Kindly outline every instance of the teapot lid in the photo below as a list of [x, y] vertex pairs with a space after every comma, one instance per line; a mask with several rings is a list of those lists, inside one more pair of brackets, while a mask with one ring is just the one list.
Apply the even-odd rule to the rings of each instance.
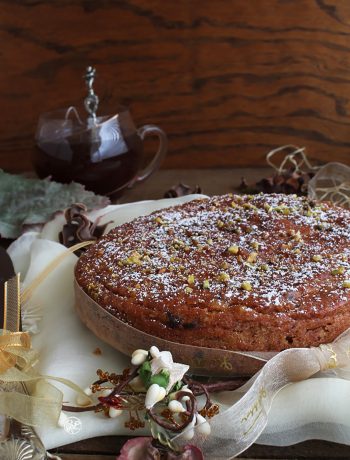
[[84, 100], [84, 104], [85, 108], [89, 115], [90, 122], [96, 123], [96, 114], [99, 103], [99, 97], [95, 93], [93, 88], [93, 84], [95, 79], [96, 73], [96, 69], [91, 66], [86, 67], [86, 72], [84, 76], [85, 81], [88, 91], [88, 95]]

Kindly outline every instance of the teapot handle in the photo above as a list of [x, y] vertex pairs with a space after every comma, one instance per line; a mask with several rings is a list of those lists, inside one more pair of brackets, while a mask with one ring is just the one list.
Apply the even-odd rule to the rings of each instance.
[[168, 142], [167, 137], [164, 131], [158, 127], [154, 125], [148, 124], [140, 127], [137, 132], [140, 137], [144, 142], [145, 137], [149, 135], [156, 135], [159, 139], [159, 146], [158, 150], [155, 155], [151, 161], [143, 170], [139, 171], [131, 182], [128, 186], [130, 188], [136, 183], [144, 181], [148, 177], [154, 172], [158, 169], [167, 152], [168, 148]]

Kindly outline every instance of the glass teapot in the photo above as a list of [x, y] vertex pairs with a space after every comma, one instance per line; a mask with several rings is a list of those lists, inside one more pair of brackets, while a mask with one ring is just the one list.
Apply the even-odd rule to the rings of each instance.
[[[89, 67], [85, 77], [89, 92], [84, 104], [90, 116], [84, 122], [80, 117], [75, 107], [43, 114], [39, 120], [36, 135], [36, 148], [33, 163], [38, 176], [42, 178], [50, 176], [53, 180], [66, 183], [73, 181], [81, 183], [89, 190], [105, 195], [120, 195], [124, 189], [144, 180], [156, 170], [167, 153], [167, 138], [165, 132], [155, 125], [146, 125], [136, 129], [129, 111], [124, 107], [115, 114], [110, 116], [95, 116], [98, 105], [98, 98], [91, 87], [95, 76], [95, 69]], [[151, 162], [145, 168], [141, 169], [143, 157], [143, 141], [147, 135], [156, 135], [159, 139], [159, 148]]]

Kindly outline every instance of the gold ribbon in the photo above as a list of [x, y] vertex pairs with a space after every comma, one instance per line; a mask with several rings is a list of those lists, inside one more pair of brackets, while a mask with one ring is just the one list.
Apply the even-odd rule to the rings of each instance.
[[[21, 304], [19, 292], [19, 274], [5, 284], [4, 324], [11, 324], [16, 331], [0, 330], [0, 391], [0, 414], [6, 415], [13, 418], [26, 425], [35, 426], [57, 422], [61, 411], [63, 398], [62, 392], [48, 382], [50, 380], [58, 382], [72, 389], [79, 394], [86, 395], [80, 387], [67, 379], [45, 375], [39, 375], [33, 368], [38, 360], [38, 355], [31, 347], [30, 335], [26, 332], [18, 332]], [[92, 243], [92, 241], [80, 243], [70, 248], [52, 261], [33, 281], [23, 292], [21, 301], [28, 300], [33, 292], [64, 259], [75, 251]], [[29, 394], [21, 392], [23, 383]]]
[[[26, 332], [11, 332], [2, 330], [0, 337], [0, 389], [0, 414], [9, 416], [27, 425], [36, 426], [51, 423], [57, 423], [61, 411], [63, 398], [62, 392], [48, 382], [48, 380], [56, 381], [70, 388], [79, 394], [86, 395], [80, 387], [67, 379], [46, 375], [41, 375], [36, 372], [33, 367], [37, 363], [38, 357], [36, 351], [31, 348], [31, 342], [30, 335]], [[24, 383], [30, 394], [26, 394], [22, 392], [22, 385]]]
[[31, 338], [27, 332], [16, 332], [2, 331], [2, 335], [0, 335], [0, 375], [17, 365], [21, 366], [23, 368], [26, 364], [29, 357], [28, 354], [24, 354], [21, 356], [17, 355], [20, 350], [22, 352], [31, 350]]

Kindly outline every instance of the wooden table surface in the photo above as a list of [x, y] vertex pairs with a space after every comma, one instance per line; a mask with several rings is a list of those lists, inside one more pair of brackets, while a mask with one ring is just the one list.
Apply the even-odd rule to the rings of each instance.
[[[181, 181], [191, 186], [200, 185], [205, 193], [209, 195], [231, 192], [239, 185], [241, 177], [245, 177], [250, 184], [272, 172], [268, 169], [246, 169], [204, 170], [164, 170], [157, 173], [144, 183], [127, 192], [119, 202], [125, 202], [141, 200], [162, 198], [165, 191], [174, 185]], [[253, 459], [303, 459], [307, 458], [318, 459], [350, 459], [350, 447], [323, 441], [314, 440], [301, 443], [293, 446], [281, 447], [254, 445], [238, 458]], [[53, 453], [59, 455], [62, 459], [81, 460], [109, 460], [115, 458], [121, 447], [128, 438], [121, 436], [111, 436], [91, 439], [68, 445], [51, 451]]]

